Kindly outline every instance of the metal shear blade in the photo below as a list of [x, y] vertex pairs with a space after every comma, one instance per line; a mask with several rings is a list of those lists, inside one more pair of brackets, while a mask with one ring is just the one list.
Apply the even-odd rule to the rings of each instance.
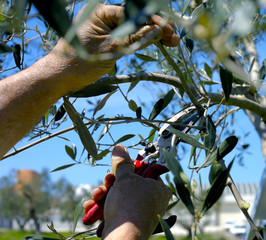
[[[188, 125], [186, 126], [180, 126], [168, 123], [164, 124], [161, 128], [159, 132], [158, 140], [155, 142], [146, 144], [145, 149], [141, 150], [138, 155], [142, 156], [144, 162], [149, 163], [156, 161], [156, 164], [166, 165], [166, 162], [164, 158], [163, 151], [165, 149], [175, 155], [177, 150], [176, 151], [176, 146], [182, 141], [175, 134], [170, 133], [169, 129], [173, 128], [186, 133], [192, 128], [189, 126], [193, 126], [203, 114], [196, 111], [195, 107], [191, 107], [183, 110], [178, 113], [168, 120], [169, 122], [176, 123], [182, 123], [182, 125]], [[158, 159], [157, 161], [154, 159]]]

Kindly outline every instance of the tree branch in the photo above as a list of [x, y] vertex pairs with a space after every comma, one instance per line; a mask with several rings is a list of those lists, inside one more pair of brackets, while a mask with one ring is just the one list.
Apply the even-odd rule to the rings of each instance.
[[[138, 73], [126, 75], [119, 75], [107, 77], [102, 77], [93, 84], [116, 84], [125, 83], [144, 80], [148, 81], [152, 81], [164, 83], [172, 85], [180, 89], [184, 90], [181, 80], [177, 77], [156, 73], [144, 72], [140, 72], [142, 73]], [[222, 104], [226, 105], [235, 106], [239, 107], [245, 110], [249, 110], [261, 117], [266, 122], [266, 108], [263, 104], [259, 104], [247, 98], [243, 95], [231, 95], [228, 101], [223, 100], [224, 97], [223, 94], [217, 93], [209, 93], [207, 94], [212, 103], [219, 104], [222, 100]], [[207, 102], [209, 99], [205, 98], [201, 102]], [[195, 92], [194, 87], [190, 86], [192, 92]]]

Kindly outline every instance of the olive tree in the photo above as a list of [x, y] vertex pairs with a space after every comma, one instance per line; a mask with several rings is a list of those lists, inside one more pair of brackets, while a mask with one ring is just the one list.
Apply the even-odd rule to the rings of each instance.
[[[243, 110], [254, 126], [261, 141], [263, 155], [266, 156], [266, 105], [265, 88], [266, 60], [260, 62], [257, 46], [265, 40], [265, 2], [248, 0], [228, 1], [210, 0], [206, 1], [196, 0], [179, 1], [171, 0], [142, 0], [110, 1], [102, 1], [107, 4], [122, 4], [125, 8], [125, 17], [122, 24], [112, 32], [112, 37], [117, 38], [130, 34], [143, 24], [148, 24], [151, 14], [159, 14], [174, 24], [181, 41], [179, 46], [174, 48], [165, 47], [160, 42], [134, 54], [140, 44], [135, 44], [118, 52], [117, 56], [126, 55], [110, 73], [78, 92], [72, 92], [62, 98], [61, 103], [52, 106], [37, 126], [30, 132], [28, 137], [33, 139], [30, 144], [6, 155], [7, 158], [51, 138], [76, 130], [84, 147], [81, 155], [78, 159], [75, 144], [64, 146], [73, 163], [55, 169], [60, 170], [78, 164], [88, 163], [95, 166], [109, 153], [114, 145], [123, 142], [130, 148], [137, 149], [140, 144], [132, 144], [128, 142], [144, 140], [151, 142], [155, 139], [162, 124], [167, 123], [172, 115], [189, 106], [193, 106], [202, 116], [202, 120], [185, 136], [176, 131], [175, 134], [188, 144], [192, 145], [188, 159], [190, 171], [199, 173], [204, 167], [209, 169], [210, 188], [200, 204], [194, 205], [197, 197], [196, 183], [183, 173], [178, 157], [165, 151], [168, 166], [174, 176], [172, 180], [168, 178], [169, 188], [173, 195], [181, 199], [192, 216], [194, 223], [200, 222], [206, 213], [220, 197], [226, 184], [230, 187], [240, 209], [246, 217], [257, 238], [262, 239], [247, 211], [248, 205], [240, 196], [229, 173], [233, 161], [229, 164], [224, 163], [223, 158], [234, 149], [238, 139], [234, 134], [234, 124], [230, 127], [230, 120], [238, 118], [239, 111]], [[85, 52], [76, 35], [76, 30], [100, 0], [91, 1], [87, 4], [79, 21], [71, 24], [73, 18], [85, 1], [67, 0], [63, 2], [58, 0], [44, 1], [6, 1], [1, 2], [0, 14], [1, 28], [1, 72], [7, 76], [14, 69], [20, 70], [28, 66], [26, 59], [30, 56], [32, 43], [37, 39], [39, 44], [38, 54], [40, 56], [50, 51], [60, 37], [64, 37], [74, 47], [81, 59], [90, 61], [110, 57], [103, 54], [91, 55]], [[100, 112], [108, 102], [112, 103], [112, 95], [119, 91], [132, 113], [127, 116], [120, 114], [107, 117]], [[116, 139], [112, 137], [118, 124], [123, 125], [133, 122], [148, 130], [146, 136], [140, 131], [133, 134], [125, 134]], [[134, 90], [141, 81], [157, 97], [150, 102], [144, 101], [142, 95]], [[76, 110], [75, 105], [81, 98], [87, 98], [89, 106], [81, 112]], [[10, 67], [7, 63], [12, 54], [16, 67]], [[73, 122], [73, 127], [64, 127], [68, 118]], [[38, 23], [34, 28], [30, 25], [33, 18]], [[104, 135], [109, 135], [113, 141], [105, 141]], [[120, 87], [128, 82], [126, 91]], [[34, 37], [26, 35], [30, 32], [35, 33]], [[196, 228], [192, 232], [193, 237], [196, 232]], [[244, 144], [242, 150], [249, 146]], [[34, 142], [36, 136], [41, 137]], [[171, 239], [168, 232], [167, 238]], [[130, 95], [134, 92], [134, 98]]]

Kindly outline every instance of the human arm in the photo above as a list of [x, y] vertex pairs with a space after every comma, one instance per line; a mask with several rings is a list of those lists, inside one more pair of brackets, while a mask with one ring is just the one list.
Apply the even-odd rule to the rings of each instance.
[[163, 215], [169, 200], [170, 194], [167, 188], [160, 179], [156, 180], [149, 178], [144, 178], [141, 176], [134, 173], [134, 165], [127, 152], [122, 146], [116, 146], [113, 151], [112, 156], [112, 165], [113, 173], [106, 174], [104, 185], [97, 188], [93, 191], [93, 200], [89, 200], [83, 204], [86, 213], [94, 203], [105, 196], [109, 188], [110, 189], [105, 202], [104, 215], [105, 224], [103, 230], [102, 239], [109, 240], [117, 239], [134, 240], [147, 240], [153, 232], [158, 223], [158, 214]]
[[[117, 58], [109, 59], [108, 61], [92, 62], [86, 62], [79, 59], [73, 49], [61, 38], [58, 43], [52, 51], [46, 56], [38, 61], [32, 66], [12, 76], [0, 81], [0, 131], [1, 135], [0, 142], [0, 158], [35, 126], [52, 104], [53, 104], [61, 97], [72, 91], [80, 90], [110, 71], [113, 67]], [[167, 46], [174, 46], [178, 44], [179, 39], [173, 32], [171, 26], [167, 24], [162, 28], [158, 26], [164, 21], [158, 16], [153, 16], [153, 24], [145, 26], [136, 33], [122, 40], [111, 40], [110, 33], [119, 23], [124, 11], [122, 7], [115, 6], [99, 5], [88, 19], [78, 30], [78, 35], [81, 42], [86, 48], [87, 52], [91, 54], [106, 53], [116, 52], [119, 47], [127, 46], [149, 34], [154, 33], [156, 37], [150, 43], [150, 44], [161, 39]]]

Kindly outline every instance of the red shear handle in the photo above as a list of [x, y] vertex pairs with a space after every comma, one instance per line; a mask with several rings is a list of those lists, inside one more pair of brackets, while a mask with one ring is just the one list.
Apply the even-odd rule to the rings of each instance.
[[[135, 169], [135, 173], [141, 175], [145, 178], [150, 178], [157, 179], [160, 175], [165, 173], [169, 171], [170, 170], [166, 167], [162, 165], [156, 164], [149, 165], [145, 163], [140, 160], [136, 160], [134, 161]], [[103, 218], [104, 209], [104, 205], [106, 197], [106, 195], [104, 198], [100, 200], [95, 202], [95, 203], [89, 210], [86, 214], [83, 219], [83, 224], [87, 225], [91, 225], [97, 221], [98, 220]]]

